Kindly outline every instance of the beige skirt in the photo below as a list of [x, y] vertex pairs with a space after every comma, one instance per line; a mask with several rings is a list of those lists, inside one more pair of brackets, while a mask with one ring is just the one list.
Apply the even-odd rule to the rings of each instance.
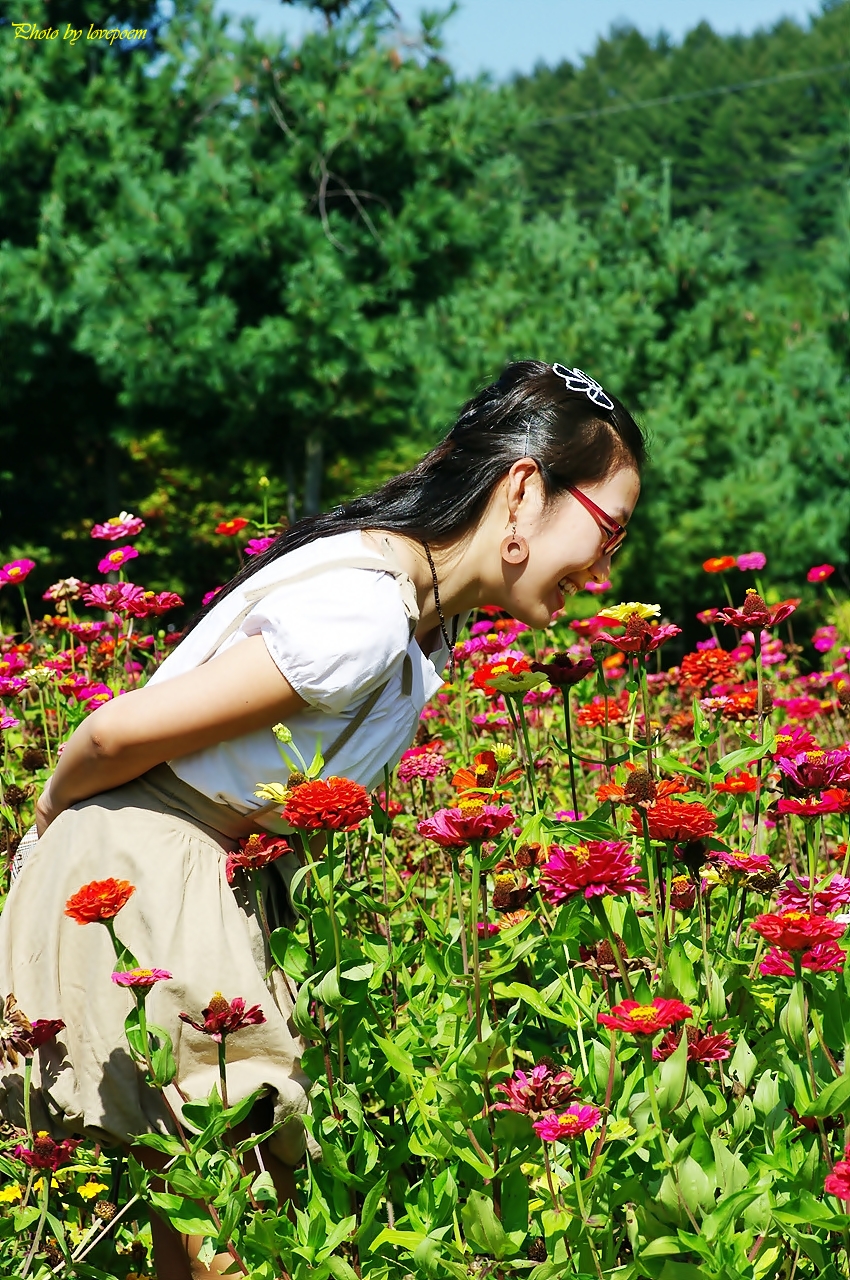
[[[304, 1043], [291, 1024], [293, 987], [273, 965], [248, 883], [228, 885], [225, 872], [226, 854], [253, 829], [251, 821], [201, 795], [162, 765], [135, 781], [75, 805], [52, 822], [15, 880], [0, 919], [0, 999], [11, 991], [27, 1018], [62, 1019], [66, 1025], [55, 1041], [35, 1051], [31, 1097], [33, 1126], [57, 1137], [80, 1133], [111, 1146], [126, 1143], [141, 1132], [173, 1132], [173, 1123], [159, 1093], [148, 1086], [128, 1050], [123, 1024], [133, 1005], [132, 993], [110, 981], [116, 963], [109, 934], [102, 924], [81, 925], [64, 914], [66, 900], [86, 883], [111, 877], [128, 880], [136, 890], [115, 918], [115, 933], [143, 966], [166, 969], [174, 976], [152, 987], [146, 1003], [148, 1021], [166, 1029], [173, 1041], [179, 1091], [171, 1085], [168, 1099], [179, 1116], [183, 1096], [204, 1100], [219, 1077], [217, 1044], [178, 1018], [182, 1011], [197, 1020], [215, 992], [261, 1007], [266, 1022], [241, 1029], [227, 1038], [227, 1085], [231, 1106], [259, 1088], [271, 1097], [278, 1130], [270, 1143], [273, 1153], [292, 1166], [303, 1156], [310, 1080], [300, 1068]], [[291, 853], [263, 870], [263, 900], [271, 926], [294, 921], [287, 886], [300, 861]], [[23, 1068], [0, 1067], [0, 1115], [23, 1126]]]

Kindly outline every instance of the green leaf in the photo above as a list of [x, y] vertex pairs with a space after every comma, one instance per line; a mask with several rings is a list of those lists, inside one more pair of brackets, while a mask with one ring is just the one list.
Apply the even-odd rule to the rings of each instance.
[[511, 1246], [500, 1223], [495, 1214], [492, 1200], [479, 1191], [472, 1189], [461, 1211], [461, 1215], [465, 1237], [472, 1246], [475, 1253], [492, 1255], [498, 1260], [504, 1259], [511, 1250]]
[[374, 1040], [380, 1047], [388, 1063], [405, 1078], [410, 1079], [417, 1073], [412, 1057], [400, 1046], [382, 1037], [375, 1035]]
[[734, 1054], [728, 1064], [728, 1073], [731, 1079], [739, 1083], [746, 1088], [750, 1084], [758, 1064], [757, 1058], [748, 1045], [745, 1038], [742, 1034], [738, 1040]]
[[377, 1213], [386, 1190], [388, 1174], [384, 1174], [376, 1184], [366, 1194], [360, 1214], [360, 1225], [357, 1235], [357, 1240], [362, 1240], [372, 1224]]
[[302, 981], [309, 971], [310, 961], [306, 947], [301, 943], [290, 929], [282, 927], [271, 932], [269, 939], [269, 945], [272, 957], [280, 969], [296, 982]]
[[669, 1058], [662, 1062], [660, 1072], [660, 1081], [657, 1091], [657, 1098], [660, 1111], [668, 1113], [673, 1112], [682, 1101], [687, 1081], [688, 1041], [683, 1027], [677, 1048]]
[[200, 1235], [217, 1237], [217, 1232], [211, 1218], [192, 1199], [182, 1196], [150, 1191], [149, 1198], [151, 1203], [179, 1234]]
[[838, 1078], [821, 1090], [817, 1098], [806, 1106], [802, 1114], [808, 1117], [821, 1118], [832, 1116], [845, 1111], [850, 1101], [850, 1073]]

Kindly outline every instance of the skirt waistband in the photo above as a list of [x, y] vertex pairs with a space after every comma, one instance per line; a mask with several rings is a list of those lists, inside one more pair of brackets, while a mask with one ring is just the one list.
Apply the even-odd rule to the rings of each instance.
[[241, 814], [227, 804], [214, 801], [179, 778], [166, 763], [161, 763], [140, 776], [138, 781], [146, 785], [166, 801], [170, 807], [186, 814], [193, 819], [231, 839], [238, 839], [264, 830], [251, 814]]

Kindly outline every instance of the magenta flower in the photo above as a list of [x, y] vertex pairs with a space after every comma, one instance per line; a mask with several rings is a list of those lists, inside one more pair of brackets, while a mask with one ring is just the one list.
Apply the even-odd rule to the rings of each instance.
[[734, 871], [745, 874], [757, 874], [771, 871], [772, 867], [769, 856], [764, 854], [749, 853], [742, 851], [713, 850], [710, 854], [711, 858]]
[[398, 768], [399, 781], [408, 782], [415, 778], [430, 780], [438, 776], [447, 770], [449, 765], [441, 750], [431, 744], [423, 744], [422, 746], [410, 748], [402, 754]]
[[128, 582], [118, 583], [101, 583], [92, 585], [84, 594], [83, 599], [86, 604], [120, 613], [128, 611], [134, 604], [142, 599], [145, 593], [143, 588]]
[[102, 573], [120, 569], [125, 563], [139, 555], [138, 551], [129, 544], [110, 551], [98, 564], [98, 570]]
[[249, 539], [244, 548], [245, 555], [251, 556], [260, 554], [270, 547], [276, 540], [275, 536], [264, 536], [264, 537]]
[[[828, 941], [817, 944], [801, 954], [801, 966], [813, 972], [822, 972], [839, 971], [843, 969], [847, 953], [834, 941]], [[759, 967], [761, 973], [766, 976], [794, 976], [794, 968], [790, 952], [775, 946], [770, 948]]]
[[0, 570], [0, 587], [9, 584], [21, 584], [36, 565], [34, 561], [25, 558], [6, 563]]
[[534, 1123], [532, 1127], [543, 1141], [548, 1142], [575, 1139], [588, 1130], [597, 1126], [601, 1118], [601, 1111], [595, 1106], [575, 1103], [562, 1113], [549, 1115]]
[[837, 627], [830, 624], [817, 628], [813, 636], [812, 644], [816, 651], [823, 653], [827, 652], [836, 645], [838, 638], [838, 634]]
[[34, 1137], [31, 1149], [19, 1144], [14, 1150], [13, 1155], [31, 1169], [49, 1170], [55, 1172], [61, 1167], [74, 1161], [76, 1149], [82, 1140], [66, 1138], [57, 1143], [46, 1131], [39, 1131]]
[[825, 1178], [824, 1187], [824, 1192], [835, 1196], [840, 1199], [850, 1200], [850, 1150], [845, 1149], [846, 1160], [836, 1162], [831, 1173]]
[[36, 1019], [31, 1023], [32, 1028], [29, 1038], [32, 1053], [41, 1046], [52, 1041], [59, 1032], [65, 1028], [65, 1022], [59, 1019]]
[[121, 512], [119, 516], [108, 519], [105, 523], [96, 525], [91, 529], [91, 537], [99, 540], [118, 541], [122, 539], [135, 537], [145, 526], [144, 521], [128, 512]]
[[157, 982], [171, 979], [172, 973], [163, 969], [138, 967], [127, 971], [116, 971], [111, 974], [112, 981], [118, 985], [131, 988], [150, 988]]
[[[687, 1057], [688, 1061], [708, 1062], [728, 1059], [734, 1046], [734, 1040], [726, 1033], [714, 1033], [710, 1022], [704, 1033], [692, 1025], [685, 1026], [684, 1031], [688, 1044]], [[663, 1061], [670, 1057], [679, 1045], [682, 1032], [669, 1028], [665, 1033], [658, 1045], [652, 1052], [653, 1059]]]
[[588, 581], [585, 585], [585, 590], [594, 594], [602, 593], [610, 589], [612, 584], [610, 580], [599, 583]]
[[630, 844], [617, 841], [597, 840], [566, 848], [552, 844], [548, 861], [543, 868], [540, 878], [540, 889], [548, 903], [559, 903], [581, 893], [588, 899], [597, 896], [621, 894], [628, 892], [645, 892], [645, 886], [640, 879], [640, 865], [634, 862]]
[[28, 682], [24, 677], [16, 676], [0, 676], [0, 696], [17, 696], [28, 688]]
[[709, 608], [696, 613], [696, 619], [706, 625], [710, 625], [717, 621], [719, 617], [719, 609], [715, 608]]
[[624, 634], [620, 637], [614, 637], [605, 631], [600, 631], [596, 638], [610, 644], [624, 653], [647, 653], [655, 651], [667, 640], [681, 633], [681, 628], [673, 624], [668, 624], [653, 626], [637, 613], [633, 613], [627, 621]]
[[431, 818], [420, 821], [417, 826], [417, 832], [445, 848], [456, 849], [464, 848], [474, 841], [490, 839], [514, 824], [514, 816], [509, 805], [501, 806], [489, 805], [478, 802], [462, 802], [458, 807], [438, 810]]
[[566, 1069], [555, 1072], [547, 1065], [542, 1063], [535, 1065], [531, 1071], [517, 1070], [510, 1079], [496, 1086], [496, 1090], [504, 1093], [508, 1100], [494, 1104], [494, 1110], [509, 1110], [522, 1114], [533, 1116], [564, 1107], [580, 1092], [573, 1082], [573, 1073]]
[[178, 594], [168, 591], [157, 593], [150, 591], [143, 591], [140, 597], [135, 595], [127, 598], [125, 607], [129, 617], [142, 618], [152, 616], [160, 616], [169, 610], [183, 605], [184, 601]]
[[0, 730], [5, 730], [17, 727], [21, 722], [13, 716], [5, 714], [1, 714], [0, 717]]
[[800, 753], [819, 750], [818, 744], [811, 732], [797, 725], [793, 726], [786, 725], [781, 727], [776, 736], [774, 750], [771, 754], [771, 758], [777, 762], [784, 757], [794, 757]]
[[835, 567], [828, 564], [812, 567], [807, 574], [807, 581], [811, 583], [820, 583], [830, 577], [835, 572]]
[[850, 902], [850, 878], [846, 878], [836, 873], [829, 879], [816, 883], [812, 907], [810, 907], [809, 888], [809, 878], [804, 876], [798, 877], [798, 883], [787, 881], [781, 889], [777, 897], [777, 907], [780, 912], [792, 910], [807, 912], [812, 909], [817, 915], [828, 915]]
[[776, 763], [782, 773], [800, 793], [810, 793], [845, 784], [850, 780], [850, 750], [843, 748], [828, 750], [821, 750], [816, 748], [790, 757], [785, 755], [777, 759]]
[[766, 564], [766, 556], [760, 552], [752, 552], [743, 554], [738, 556], [736, 561], [738, 569], [743, 571], [750, 570], [760, 570], [764, 568]]
[[110, 700], [114, 697], [113, 691], [104, 683], [98, 682], [96, 683], [79, 685], [74, 688], [73, 695], [79, 703], [88, 704], [89, 710]]
[[179, 1013], [179, 1018], [197, 1030], [209, 1036], [220, 1044], [227, 1035], [251, 1025], [263, 1024], [267, 1021], [258, 1004], [246, 1009], [244, 997], [235, 997], [230, 1003], [220, 992], [216, 992], [210, 1001], [210, 1005], [202, 1011], [203, 1022], [198, 1022], [185, 1013]]

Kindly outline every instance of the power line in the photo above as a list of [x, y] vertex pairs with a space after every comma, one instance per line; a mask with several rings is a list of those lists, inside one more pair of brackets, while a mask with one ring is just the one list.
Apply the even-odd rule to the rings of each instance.
[[850, 60], [828, 66], [792, 71], [730, 85], [717, 86], [685, 93], [660, 96], [655, 98], [529, 121], [527, 125], [518, 126], [520, 130], [541, 125], [571, 122], [602, 117], [713, 96], [720, 96], [793, 80], [811, 78], [822, 75], [833, 74], [850, 67]]

